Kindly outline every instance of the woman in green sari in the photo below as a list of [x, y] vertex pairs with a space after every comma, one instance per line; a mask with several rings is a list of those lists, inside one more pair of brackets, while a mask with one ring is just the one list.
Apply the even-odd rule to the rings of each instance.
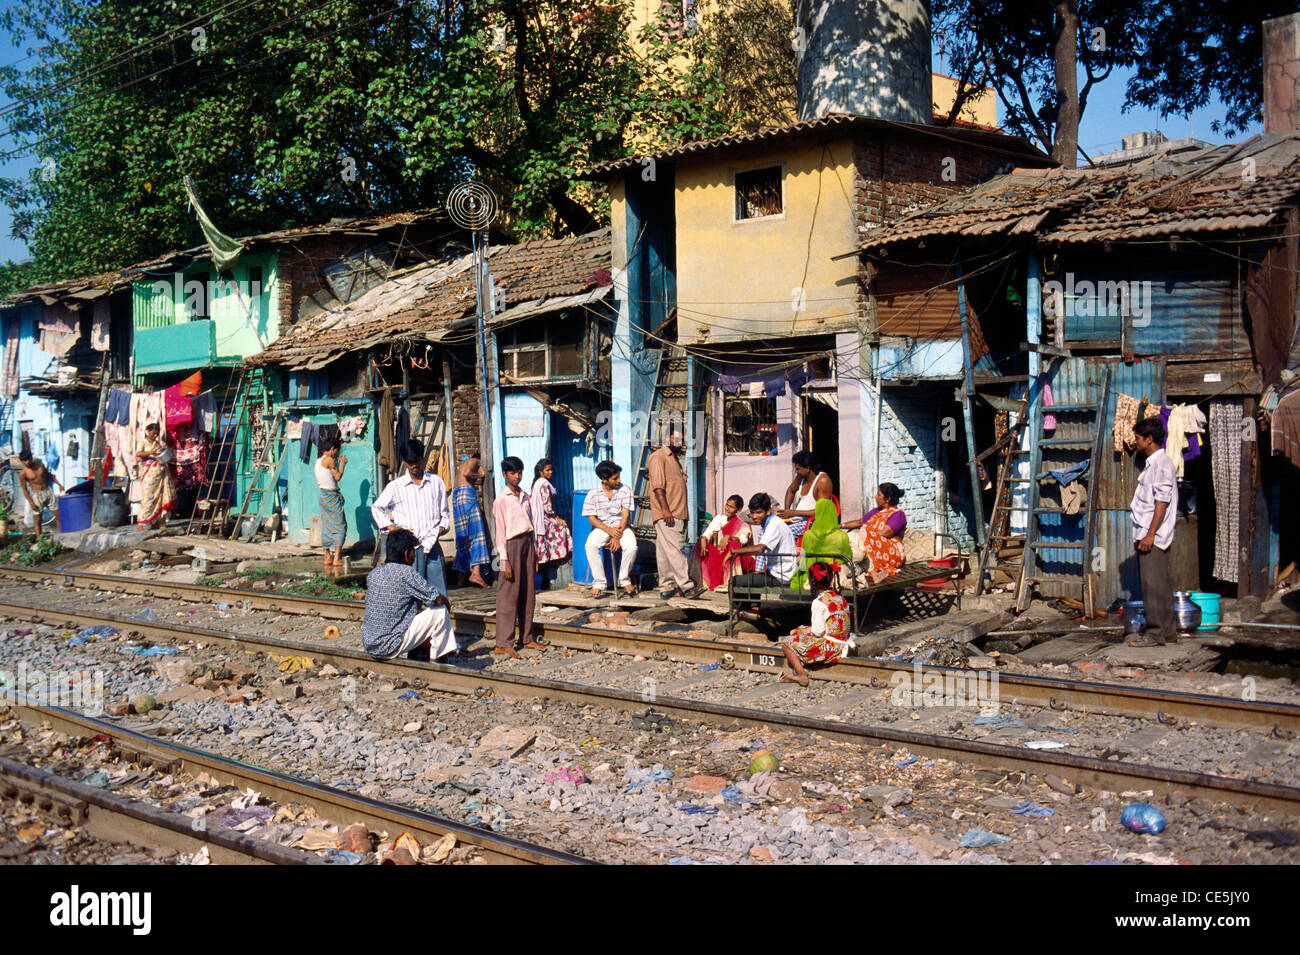
[[798, 572], [792, 577], [791, 588], [800, 591], [807, 587], [808, 571], [811, 564], [821, 561], [828, 563], [846, 561], [852, 559], [852, 549], [848, 535], [839, 525], [835, 503], [829, 499], [821, 499], [816, 502], [813, 522], [803, 536], [801, 547], [803, 555]]

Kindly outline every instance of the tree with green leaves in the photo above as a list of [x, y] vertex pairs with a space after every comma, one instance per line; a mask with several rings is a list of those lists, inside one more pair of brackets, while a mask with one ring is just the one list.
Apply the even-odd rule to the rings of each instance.
[[33, 177], [0, 182], [0, 197], [15, 213], [15, 230], [31, 244], [34, 281], [98, 272], [202, 241], [182, 188], [183, 175], [194, 178], [207, 211], [226, 233], [237, 236], [349, 216], [441, 205], [452, 186], [473, 174], [493, 185], [502, 198], [503, 222], [522, 237], [587, 231], [608, 216], [599, 197], [569, 182], [573, 170], [627, 155], [633, 143], [658, 145], [721, 134], [735, 128], [710, 65], [710, 40], [698, 30], [683, 34], [661, 18], [639, 39], [630, 36], [627, 4], [564, 0], [211, 0], [201, 8], [171, 0], [31, 0], [0, 12], [0, 25], [17, 45], [37, 50], [34, 63], [0, 69], [0, 80], [13, 103], [0, 119], [0, 150], [30, 152], [39, 161]]

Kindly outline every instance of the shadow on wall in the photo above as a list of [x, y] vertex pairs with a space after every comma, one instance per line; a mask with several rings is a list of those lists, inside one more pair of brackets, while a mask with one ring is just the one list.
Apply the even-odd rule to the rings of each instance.
[[357, 541], [373, 540], [376, 533], [370, 508], [375, 496], [371, 494], [371, 480], [365, 479], [359, 486], [359, 497], [354, 508], [353, 521], [351, 527], [355, 532], [355, 536]]

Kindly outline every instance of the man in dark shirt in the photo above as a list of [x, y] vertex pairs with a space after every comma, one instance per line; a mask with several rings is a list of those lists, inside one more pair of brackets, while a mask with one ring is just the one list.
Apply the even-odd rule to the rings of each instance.
[[409, 530], [399, 529], [389, 533], [386, 546], [386, 562], [368, 573], [363, 629], [363, 646], [375, 658], [386, 659], [405, 653], [410, 660], [436, 660], [457, 649], [446, 598], [412, 567], [419, 542]]

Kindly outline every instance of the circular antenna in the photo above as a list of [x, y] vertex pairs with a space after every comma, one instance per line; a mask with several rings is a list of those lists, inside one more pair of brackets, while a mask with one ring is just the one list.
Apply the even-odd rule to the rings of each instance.
[[490, 187], [478, 180], [468, 180], [455, 186], [449, 193], [447, 199], [447, 211], [454, 222], [464, 228], [476, 231], [483, 229], [495, 219], [498, 210], [497, 197]]

